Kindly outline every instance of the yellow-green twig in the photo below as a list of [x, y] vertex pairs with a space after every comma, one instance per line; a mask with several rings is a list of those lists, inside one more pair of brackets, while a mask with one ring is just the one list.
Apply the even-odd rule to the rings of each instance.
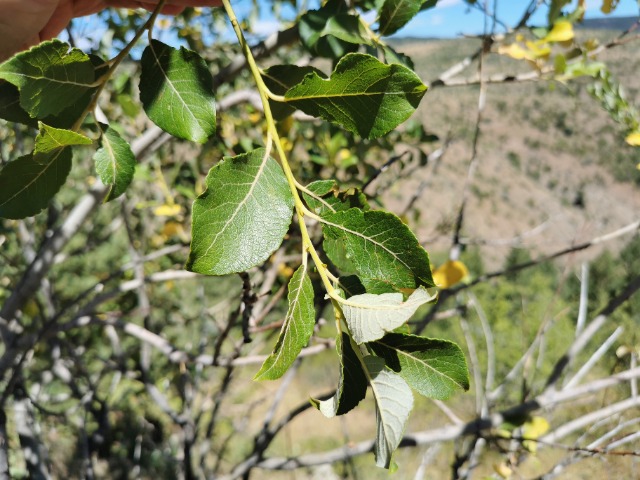
[[286, 178], [293, 196], [303, 243], [303, 248], [311, 257], [316, 265], [318, 272], [329, 295], [332, 296], [335, 290], [327, 274], [328, 270], [320, 258], [312, 242], [304, 220], [305, 215], [319, 218], [305, 207], [298, 192], [298, 183], [295, 179], [287, 159], [287, 155], [282, 145], [270, 107], [269, 100], [271, 93], [265, 84], [259, 68], [256, 63], [249, 46], [239, 25], [237, 18], [229, 0], [221, 0], [231, 23], [256, 84], [262, 103], [267, 124], [267, 130], [274, 142]]

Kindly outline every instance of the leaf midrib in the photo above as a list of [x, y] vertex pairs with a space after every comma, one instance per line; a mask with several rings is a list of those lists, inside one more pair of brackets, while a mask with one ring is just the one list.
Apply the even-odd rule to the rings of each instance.
[[413, 271], [409, 265], [405, 262], [394, 252], [382, 244], [374, 240], [370, 237], [365, 236], [359, 232], [351, 230], [341, 225], [333, 223], [321, 217], [319, 220], [323, 223], [335, 228], [337, 228], [358, 237], [375, 245], [380, 247], [380, 248], [389, 253], [392, 257], [409, 270], [409, 272], [413, 273]]
[[[230, 226], [240, 210], [252, 195], [255, 188], [263, 172], [269, 158], [269, 152], [265, 151], [262, 161], [251, 185], [247, 193], [243, 199], [238, 205], [232, 215], [228, 217], [227, 221], [220, 230], [219, 230], [202, 256], [206, 257], [211, 249], [217, 241], [218, 237]], [[229, 159], [233, 161], [233, 158]]]
[[429, 364], [424, 360], [419, 359], [414, 356], [410, 355], [409, 352], [387, 344], [379, 340], [375, 342], [389, 349], [393, 350], [407, 358], [418, 363], [423, 365], [430, 370], [434, 372], [438, 375], [442, 377], [447, 379], [464, 390], [464, 386], [457, 381], [452, 378]]
[[12, 196], [2, 203], [0, 203], [0, 208], [5, 206], [25, 191], [43, 175], [47, 172], [50, 167], [55, 163], [58, 158], [63, 152], [65, 148], [61, 148], [59, 152], [56, 153], [48, 164], [46, 164], [45, 168], [40, 171], [31, 181], [26, 184]]
[[[290, 333], [290, 326], [293, 322], [294, 318], [294, 312], [299, 306], [304, 284], [304, 281], [306, 277], [306, 266], [300, 273], [301, 277], [299, 282], [297, 285], [295, 296], [290, 303], [290, 307], [283, 324], [282, 330], [285, 337], [282, 341], [286, 340], [286, 335]], [[282, 345], [274, 358], [271, 366], [263, 373], [265, 374], [273, 370], [282, 356], [286, 348]]]
[[380, 36], [384, 36], [385, 33], [400, 9], [400, 7], [404, 2], [405, 1], [401, 0], [396, 4], [396, 7], [390, 15], [389, 17], [389, 21], [386, 22], [385, 28], [380, 31]]
[[[175, 87], [164, 69], [163, 69], [159, 59], [153, 46], [153, 41], [148, 45], [154, 57], [156, 64], [166, 80], [166, 81], [179, 99], [197, 127], [200, 134], [204, 134], [206, 137], [206, 132], [201, 128], [195, 115], [192, 113], [188, 103], [185, 101], [180, 93]], [[169, 57], [171, 56], [169, 53]], [[171, 58], [168, 59], [171, 60]]]

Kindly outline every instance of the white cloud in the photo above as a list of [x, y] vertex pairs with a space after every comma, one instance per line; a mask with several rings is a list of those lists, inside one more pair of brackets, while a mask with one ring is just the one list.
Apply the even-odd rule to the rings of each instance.
[[444, 16], [439, 14], [436, 14], [432, 15], [429, 21], [430, 26], [438, 26], [444, 24]]
[[435, 8], [446, 8], [454, 6], [462, 3], [462, 0], [439, 0]]
[[281, 24], [276, 20], [259, 20], [251, 25], [252, 29], [252, 34], [259, 37], [266, 37], [277, 31], [281, 28]]

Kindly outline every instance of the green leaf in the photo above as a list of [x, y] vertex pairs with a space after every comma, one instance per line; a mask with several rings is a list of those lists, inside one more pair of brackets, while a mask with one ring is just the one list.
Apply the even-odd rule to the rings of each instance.
[[210, 275], [221, 275], [244, 271], [265, 261], [280, 245], [290, 225], [294, 201], [285, 176], [277, 162], [267, 154], [266, 149], [258, 149], [245, 154], [225, 158], [211, 169], [206, 179], [207, 190], [194, 202], [192, 217], [192, 236], [191, 249], [187, 265], [187, 270]]
[[[412, 232], [396, 215], [382, 211], [362, 211], [356, 207], [345, 211], [327, 214], [322, 217], [323, 231], [326, 239], [343, 241], [344, 254], [356, 271], [347, 273], [357, 273], [363, 282], [367, 279], [380, 280], [388, 283], [397, 289], [412, 288], [422, 285], [429, 287], [434, 286], [427, 253], [421, 246]], [[325, 247], [325, 251], [333, 262], [335, 257], [331, 250]]]
[[385, 58], [385, 62], [388, 64], [397, 64], [402, 65], [410, 69], [414, 70], [414, 64], [412, 59], [408, 56], [402, 53], [395, 50], [387, 45], [382, 46]]
[[21, 123], [33, 127], [37, 127], [37, 120], [31, 118], [28, 114], [20, 105], [20, 96], [18, 88], [14, 85], [4, 80], [0, 80], [0, 118], [12, 122]]
[[201, 143], [205, 143], [209, 137], [216, 132], [216, 115], [212, 77], [203, 59], [197, 53], [181, 47], [179, 50], [153, 39], [143, 52], [141, 62], [140, 97], [147, 115], [154, 123], [167, 132], [176, 137]]
[[551, 5], [549, 6], [548, 17], [548, 23], [551, 27], [561, 14], [563, 9], [567, 4], [571, 3], [571, 0], [551, 0]]
[[321, 37], [331, 35], [346, 42], [356, 44], [363, 44], [367, 45], [372, 42], [364, 26], [360, 20], [359, 16], [347, 14], [338, 14], [330, 17], [320, 33]]
[[435, 300], [436, 296], [428, 293], [423, 287], [416, 289], [405, 302], [401, 293], [372, 294], [368, 293], [357, 295], [350, 297], [340, 305], [346, 321], [354, 340], [359, 344], [376, 340], [381, 338], [388, 332], [392, 331], [406, 323], [420, 306]]
[[[68, 129], [73, 127], [81, 116], [90, 105], [93, 100], [95, 94], [99, 88], [97, 84], [89, 89], [82, 95], [74, 98], [69, 101], [66, 107], [62, 111], [55, 115], [48, 116], [42, 119], [45, 124], [58, 128]], [[109, 69], [109, 64], [100, 57], [95, 55], [90, 54], [89, 58], [95, 70], [94, 77], [97, 79], [103, 76]]]
[[412, 388], [426, 397], [444, 400], [448, 398], [458, 389], [469, 390], [469, 374], [464, 354], [457, 344], [445, 340], [424, 338], [419, 336], [395, 333], [389, 333], [381, 339], [369, 344], [377, 356], [384, 358], [388, 367], [402, 376]]
[[436, 6], [439, 0], [423, 0], [420, 9], [422, 11], [430, 9]]
[[35, 215], [45, 208], [64, 183], [70, 171], [72, 157], [70, 148], [63, 148], [47, 154], [39, 155], [37, 162], [33, 154], [21, 157], [5, 165], [0, 172], [0, 217], [5, 218], [17, 219]]
[[306, 346], [313, 333], [315, 322], [314, 291], [312, 283], [307, 273], [307, 265], [301, 265], [293, 275], [288, 286], [288, 299], [289, 307], [281, 329], [279, 337], [272, 353], [265, 361], [254, 379], [259, 380], [275, 380], [281, 377], [291, 366], [304, 346]]
[[385, 0], [380, 12], [379, 27], [378, 31], [381, 36], [386, 36], [391, 35], [396, 32], [408, 23], [420, 10], [423, 0]]
[[312, 196], [303, 192], [303, 196], [308, 207], [318, 215], [323, 215], [328, 213], [347, 210], [351, 208], [359, 208], [363, 210], [369, 210], [370, 208], [366, 196], [359, 189], [353, 188], [346, 191], [340, 191], [335, 180], [321, 180], [308, 184], [306, 188], [316, 196]]
[[357, 356], [351, 344], [350, 338], [346, 333], [342, 333], [338, 338], [336, 346], [339, 356], [341, 369], [339, 383], [338, 387], [334, 396], [327, 400], [323, 400], [311, 399], [311, 403], [327, 417], [331, 418], [337, 415], [341, 415], [345, 414], [357, 406], [361, 400], [365, 398], [368, 384], [368, 380], [365, 374]]
[[[346, 30], [340, 26], [346, 21], [331, 21], [334, 17], [350, 16], [346, 14], [348, 8], [343, 0], [329, 0], [318, 10], [310, 10], [299, 18], [299, 33], [302, 44], [312, 55], [333, 58], [340, 58], [350, 51], [355, 51], [361, 41], [357, 40], [353, 43], [336, 37], [331, 33], [336, 33], [345, 38], [355, 39], [362, 34], [360, 32], [363, 27], [359, 25], [351, 30]], [[350, 25], [354, 27], [353, 20], [346, 20]]]
[[345, 240], [341, 237], [329, 237], [325, 235], [323, 242], [323, 249], [333, 265], [339, 270], [343, 272], [353, 272], [357, 271], [356, 266], [352, 263], [345, 247]]
[[42, 157], [42, 161], [49, 162], [49, 156], [43, 154], [48, 154], [60, 149], [70, 146], [79, 145], [88, 145], [92, 144], [92, 140], [85, 136], [76, 132], [70, 130], [54, 128], [39, 121], [39, 132], [35, 140], [34, 160], [39, 161]]
[[385, 368], [384, 360], [374, 356], [366, 356], [364, 360], [368, 377], [376, 403], [376, 411], [377, 431], [374, 449], [377, 467], [390, 468], [392, 455], [402, 439], [404, 431], [410, 412], [413, 407], [413, 398], [410, 387], [401, 377]]
[[99, 128], [101, 132], [101, 147], [95, 152], [94, 159], [96, 166], [96, 171], [103, 184], [110, 186], [110, 189], [105, 201], [106, 202], [116, 198], [124, 193], [132, 181], [135, 171], [136, 159], [129, 144], [112, 128], [106, 125], [99, 124]]
[[415, 73], [402, 65], [395, 64], [387, 65], [366, 54], [352, 53], [343, 57], [337, 65], [330, 79], [326, 80], [315, 74], [310, 74], [299, 84], [288, 90], [285, 96], [287, 102], [312, 116], [324, 118], [366, 138], [377, 138], [387, 133], [411, 116], [419, 104], [427, 89]]
[[41, 44], [25, 52], [20, 53], [0, 65], [0, 78], [5, 79], [20, 89], [20, 104], [32, 117], [43, 119], [48, 116], [60, 113], [76, 100], [92, 89], [95, 78], [94, 67], [89, 56], [77, 49], [70, 49], [69, 45], [58, 40], [52, 40]]
[[[276, 65], [267, 69], [262, 72], [262, 77], [266, 85], [271, 92], [277, 95], [284, 95], [289, 88], [301, 82], [306, 75], [310, 73], [315, 73], [324, 78], [324, 74], [316, 68], [311, 66], [281, 65]], [[296, 109], [282, 102], [278, 102], [269, 100], [273, 116], [277, 120], [281, 120], [294, 113]]]

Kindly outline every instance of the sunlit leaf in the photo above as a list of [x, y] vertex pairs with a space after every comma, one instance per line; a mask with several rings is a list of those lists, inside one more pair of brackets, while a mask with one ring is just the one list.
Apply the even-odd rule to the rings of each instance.
[[434, 300], [435, 296], [430, 295], [423, 287], [416, 289], [405, 302], [401, 293], [363, 294], [350, 297], [341, 305], [345, 320], [356, 343], [360, 344], [373, 341], [381, 338], [386, 334], [406, 323], [420, 306]]
[[425, 338], [413, 335], [394, 333], [389, 333], [382, 338], [369, 344], [378, 357], [384, 358], [388, 367], [402, 376], [412, 388], [421, 394], [431, 398], [446, 400], [458, 389], [468, 390], [469, 386], [469, 376], [465, 358], [463, 352], [457, 344], [445, 340]]
[[[352, 208], [348, 210], [325, 214], [322, 218], [325, 240], [338, 241], [345, 257], [356, 271], [347, 271], [343, 273], [356, 273], [363, 281], [367, 279], [384, 281], [399, 289], [406, 288], [410, 289], [422, 285], [428, 287], [434, 286], [427, 253], [407, 226], [396, 216], [388, 212], [380, 211], [363, 211], [358, 208]], [[330, 249], [325, 249], [330, 259], [334, 261], [335, 256]]]
[[401, 441], [410, 412], [413, 407], [413, 398], [410, 387], [400, 376], [386, 369], [384, 359], [372, 356], [366, 356], [364, 360], [368, 377], [376, 403], [376, 412], [377, 430], [374, 450], [377, 466], [385, 468], [390, 468], [392, 464], [392, 455]]
[[307, 273], [307, 265], [301, 265], [292, 277], [288, 286], [288, 311], [284, 319], [278, 340], [273, 351], [263, 364], [260, 370], [255, 376], [255, 380], [274, 380], [280, 378], [289, 368], [293, 363], [304, 346], [306, 346], [313, 333], [315, 322], [314, 291], [312, 283]]
[[94, 159], [97, 173], [103, 183], [110, 187], [105, 201], [109, 201], [118, 197], [125, 192], [132, 180], [135, 171], [136, 159], [129, 144], [112, 128], [106, 125], [98, 124], [102, 134], [101, 139], [101, 147], [95, 152]]
[[212, 168], [206, 178], [207, 190], [194, 202], [192, 214], [192, 241], [187, 270], [210, 275], [221, 275], [244, 271], [265, 261], [281, 244], [291, 222], [293, 206], [293, 198], [283, 171], [276, 161], [268, 155], [265, 149], [259, 149], [233, 157], [226, 157], [217, 165]]
[[313, 73], [306, 76], [302, 82], [288, 90], [285, 96], [287, 102], [312, 116], [324, 118], [366, 138], [376, 138], [386, 134], [408, 118], [415, 110], [426, 92], [427, 88], [413, 71], [399, 64], [386, 65], [370, 55], [353, 53], [343, 57], [337, 65], [330, 79], [326, 80]]
[[92, 140], [85, 136], [76, 132], [64, 129], [60, 129], [49, 126], [39, 121], [39, 132], [35, 140], [34, 160], [38, 161], [41, 157], [45, 162], [49, 161], [49, 156], [44, 154], [48, 154], [56, 150], [75, 145], [88, 145], [92, 144]]
[[68, 107], [90, 90], [95, 80], [95, 69], [89, 56], [77, 49], [72, 49], [69, 45], [58, 40], [52, 40], [38, 45], [25, 52], [20, 53], [0, 65], [0, 78], [5, 79], [20, 89], [20, 104], [32, 117], [42, 119], [50, 115], [56, 115]]
[[197, 53], [184, 48], [176, 49], [156, 40], [152, 40], [143, 53], [141, 61], [140, 98], [147, 114], [154, 123], [170, 134], [183, 139], [204, 143], [216, 131], [216, 113], [213, 88], [213, 79], [204, 61]]
[[340, 378], [338, 387], [334, 396], [327, 400], [323, 400], [311, 399], [312, 404], [322, 412], [326, 417], [331, 418], [337, 415], [341, 415], [345, 414], [357, 406], [361, 400], [365, 398], [368, 381], [366, 376], [356, 354], [351, 345], [350, 337], [343, 332], [337, 341], [336, 349], [338, 350], [340, 365]]

